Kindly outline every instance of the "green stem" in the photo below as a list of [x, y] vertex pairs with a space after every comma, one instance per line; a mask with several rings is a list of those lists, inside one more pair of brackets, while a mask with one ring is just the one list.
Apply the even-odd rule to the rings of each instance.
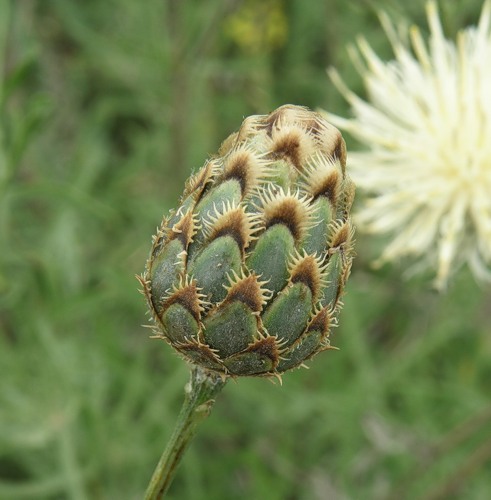
[[226, 379], [217, 374], [205, 370], [199, 367], [193, 367], [190, 380], [185, 389], [185, 399], [174, 431], [163, 453], [151, 479], [145, 495], [145, 500], [157, 500], [162, 498], [170, 485], [183, 456], [196, 431], [198, 424], [208, 416], [213, 406], [215, 397], [226, 383]]

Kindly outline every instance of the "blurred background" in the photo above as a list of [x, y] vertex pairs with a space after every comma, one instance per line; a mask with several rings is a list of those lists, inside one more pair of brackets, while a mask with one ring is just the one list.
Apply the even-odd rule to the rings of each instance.
[[[349, 110], [325, 73], [333, 64], [351, 88], [363, 95], [362, 83], [347, 56], [346, 46], [362, 33], [385, 60], [391, 57], [390, 47], [377, 19], [378, 9], [427, 29], [423, 1], [371, 0], [222, 0], [70, 1], [0, 0], [0, 499], [139, 499], [176, 421], [189, 368], [163, 342], [148, 339], [146, 308], [134, 276], [143, 270], [152, 235], [164, 214], [177, 203], [184, 181], [249, 114], [264, 114], [287, 102], [349, 115]], [[370, 264], [380, 242], [359, 234], [356, 259], [339, 325], [332, 342], [341, 349], [319, 355], [308, 369], [285, 374], [282, 387], [258, 378], [229, 383], [189, 451], [168, 498], [196, 500], [247, 499], [288, 500], [439, 498], [489, 499], [491, 494], [491, 292], [475, 284], [466, 269], [459, 273], [446, 294], [437, 294], [424, 277], [403, 282], [404, 263], [374, 271]], [[477, 22], [482, 1], [444, 0], [438, 2], [446, 35], [453, 37], [461, 27]], [[358, 146], [347, 136], [348, 148]]]

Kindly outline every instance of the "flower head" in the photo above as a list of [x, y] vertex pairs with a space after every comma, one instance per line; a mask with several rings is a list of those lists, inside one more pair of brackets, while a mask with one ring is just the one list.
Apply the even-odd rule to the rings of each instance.
[[436, 266], [436, 286], [443, 289], [449, 277], [461, 264], [467, 263], [477, 278], [491, 281], [491, 101], [491, 1], [487, 0], [484, 5], [478, 26], [466, 28], [458, 34], [456, 42], [449, 41], [444, 36], [435, 1], [427, 3], [427, 15], [430, 32], [427, 42], [417, 27], [397, 31], [386, 15], [382, 14], [381, 21], [394, 51], [394, 60], [385, 63], [376, 55], [365, 39], [361, 38], [351, 54], [365, 84], [368, 100], [361, 99], [347, 88], [335, 70], [329, 70], [331, 77], [351, 106], [355, 118], [349, 119], [328, 115], [329, 120], [367, 146], [368, 151], [351, 153], [350, 158], [351, 173], [357, 185], [369, 195], [367, 202], [357, 214], [357, 224], [360, 230], [375, 233], [392, 233], [393, 239], [384, 249], [379, 262], [389, 261], [404, 256], [417, 257], [422, 266]]
[[341, 133], [318, 114], [300, 106], [284, 105], [270, 114], [246, 118], [239, 131], [225, 140], [216, 156], [206, 163], [188, 182], [178, 209], [164, 219], [155, 237], [145, 271], [140, 280], [148, 303], [157, 337], [166, 340], [188, 361], [225, 377], [255, 375], [280, 377], [283, 372], [302, 365], [317, 353], [331, 348], [329, 337], [331, 328], [335, 326], [353, 255], [353, 233], [349, 213], [355, 189], [345, 170], [346, 151]]

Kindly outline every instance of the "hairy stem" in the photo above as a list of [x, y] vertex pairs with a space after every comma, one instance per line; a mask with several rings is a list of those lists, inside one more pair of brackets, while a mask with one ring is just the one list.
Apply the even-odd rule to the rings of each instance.
[[185, 452], [195, 434], [198, 424], [208, 416], [213, 406], [215, 397], [221, 390], [227, 381], [219, 375], [209, 372], [199, 367], [193, 367], [190, 380], [185, 389], [185, 399], [174, 431], [163, 453], [151, 479], [145, 495], [145, 500], [156, 500], [161, 499], [169, 487]]

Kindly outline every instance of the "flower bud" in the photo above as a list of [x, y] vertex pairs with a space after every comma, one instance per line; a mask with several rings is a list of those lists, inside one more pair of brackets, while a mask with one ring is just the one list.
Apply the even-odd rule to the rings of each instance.
[[227, 376], [277, 375], [302, 364], [316, 353], [330, 348], [329, 331], [336, 323], [353, 256], [353, 233], [349, 213], [354, 195], [354, 186], [345, 171], [346, 155], [345, 145], [341, 133], [318, 114], [300, 106], [284, 105], [268, 115], [247, 117], [238, 131], [225, 140], [218, 153], [188, 180], [178, 209], [165, 218], [153, 239], [152, 249], [141, 282], [150, 310], [156, 336], [164, 339], [186, 359], [192, 363]]

